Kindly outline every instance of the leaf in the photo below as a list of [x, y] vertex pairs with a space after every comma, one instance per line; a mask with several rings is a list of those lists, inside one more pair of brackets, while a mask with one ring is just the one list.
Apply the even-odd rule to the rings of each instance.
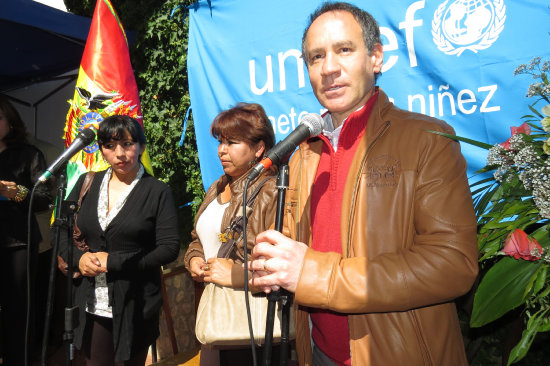
[[483, 257], [479, 259], [482, 261], [493, 256], [499, 252], [502, 246], [502, 244], [509, 232], [505, 230], [494, 230], [487, 232], [480, 232], [480, 235], [478, 237], [478, 248], [480, 253], [483, 253]]
[[[494, 183], [495, 179], [493, 177], [489, 177], [475, 182], [470, 185], [471, 188], [482, 184], [489, 183], [489, 182]], [[491, 185], [492, 184], [486, 184], [481, 190], [485, 189]]]
[[508, 228], [511, 222], [502, 222], [499, 220], [494, 221], [496, 222], [492, 222], [488, 223], [485, 225], [483, 226], [487, 229], [499, 229]]
[[520, 341], [512, 350], [509, 357], [507, 365], [511, 365], [511, 364], [521, 360], [527, 353], [532, 343], [542, 324], [548, 310], [549, 309], [545, 309], [538, 312], [529, 319], [527, 327], [522, 333], [522, 337]]
[[535, 276], [534, 281], [532, 288], [532, 292], [533, 294], [537, 294], [544, 286], [546, 281], [548, 269], [548, 265], [545, 265], [541, 267], [539, 271], [537, 271], [537, 275]]
[[525, 212], [523, 211], [528, 211], [532, 209], [532, 203], [527, 201], [519, 200], [512, 200], [514, 201], [510, 201], [505, 210], [503, 214], [506, 217], [510, 217], [516, 215], [520, 215]]
[[439, 135], [449, 138], [456, 141], [461, 141], [487, 150], [493, 147], [493, 145], [463, 137], [458, 136], [441, 132], [428, 130], [427, 132], [433, 133]]
[[536, 114], [539, 118], [543, 118], [544, 116], [536, 109], [531, 105], [528, 106], [531, 111]]
[[493, 194], [487, 193], [478, 201], [475, 207], [476, 215], [478, 217], [488, 210], [489, 205], [491, 202], [492, 195]]
[[538, 332], [546, 332], [550, 330], [550, 319], [546, 318], [544, 318], [542, 322], [539, 326]]
[[550, 237], [549, 233], [550, 229], [550, 223], [546, 223], [546, 224], [537, 229], [533, 232], [531, 233], [531, 237], [532, 237], [543, 247], [549, 247], [550, 245]]
[[482, 262], [494, 256], [499, 252], [501, 245], [501, 240], [499, 239], [500, 240], [496, 241], [489, 242], [482, 247], [479, 247], [479, 251], [485, 254], [478, 261]]
[[[542, 131], [541, 132], [545, 130], [543, 129], [538, 125], [533, 123], [531, 123], [529, 121], [528, 125], [532, 128], [532, 130]], [[534, 136], [533, 134], [530, 136]]]
[[495, 165], [488, 165], [482, 168], [477, 171], [476, 170], [476, 174], [480, 174], [489, 172], [497, 169]]
[[495, 264], [487, 273], [483, 278], [475, 294], [472, 314], [470, 322], [471, 327], [480, 327], [497, 319], [524, 302], [524, 295], [534, 275], [540, 266], [540, 262], [532, 262], [505, 257]]

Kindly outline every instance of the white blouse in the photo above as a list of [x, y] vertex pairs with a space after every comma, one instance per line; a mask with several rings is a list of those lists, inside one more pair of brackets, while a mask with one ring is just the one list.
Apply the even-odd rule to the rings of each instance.
[[224, 204], [219, 204], [217, 197], [208, 205], [198, 219], [196, 226], [197, 234], [203, 248], [205, 259], [206, 260], [217, 257], [217, 254], [221, 245], [221, 242], [219, 237], [221, 224], [225, 210], [229, 205], [229, 201]]

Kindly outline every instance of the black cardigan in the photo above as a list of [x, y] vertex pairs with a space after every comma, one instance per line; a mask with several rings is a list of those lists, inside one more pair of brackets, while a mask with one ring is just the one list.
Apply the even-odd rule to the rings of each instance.
[[[107, 261], [107, 282], [110, 302], [113, 309], [113, 333], [116, 361], [128, 360], [134, 353], [151, 344], [159, 335], [158, 325], [159, 311], [162, 304], [160, 281], [160, 267], [176, 259], [180, 250], [176, 208], [170, 188], [146, 172], [129, 195], [125, 204], [104, 232], [100, 227], [97, 210], [99, 190], [106, 171], [96, 173], [91, 187], [83, 201], [78, 214], [78, 224], [92, 252], [104, 251], [109, 253]], [[75, 332], [75, 346], [81, 349], [84, 326], [86, 320], [85, 309], [87, 300], [94, 296], [94, 279], [89, 277], [75, 279], [75, 303], [79, 308], [80, 323]], [[83, 181], [82, 174], [69, 196], [68, 200], [77, 201]], [[73, 264], [76, 270], [83, 252], [73, 247]], [[62, 256], [66, 257], [66, 245], [62, 245]]]

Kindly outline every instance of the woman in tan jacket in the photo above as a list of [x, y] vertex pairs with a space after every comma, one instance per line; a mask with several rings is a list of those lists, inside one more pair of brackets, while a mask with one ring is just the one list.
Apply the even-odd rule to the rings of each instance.
[[[242, 202], [244, 186], [251, 169], [276, 142], [272, 126], [261, 105], [241, 103], [231, 109], [221, 112], [214, 120], [210, 131], [219, 142], [218, 155], [225, 174], [211, 185], [197, 214], [191, 242], [185, 256], [185, 264], [195, 281], [212, 283], [237, 288], [244, 288], [244, 274], [242, 266], [244, 259], [244, 243], [239, 239], [233, 248], [225, 238], [240, 236], [228, 228], [235, 217], [242, 215]], [[255, 238], [257, 234], [273, 226], [275, 219], [277, 190], [273, 170], [268, 170], [250, 182], [247, 193], [247, 198], [261, 185], [260, 189], [252, 205], [252, 209], [247, 222], [247, 249], [249, 254], [253, 247]], [[218, 349], [204, 346], [201, 351], [201, 365], [234, 365], [251, 363], [251, 355], [250, 346], [239, 349]]]

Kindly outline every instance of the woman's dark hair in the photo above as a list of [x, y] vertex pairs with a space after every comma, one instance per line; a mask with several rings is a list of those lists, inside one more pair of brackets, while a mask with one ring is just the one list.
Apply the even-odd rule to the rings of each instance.
[[101, 147], [105, 144], [113, 140], [117, 141], [122, 140], [125, 136], [126, 131], [130, 134], [132, 141], [137, 142], [141, 145], [146, 145], [146, 139], [142, 127], [136, 119], [125, 115], [113, 115], [104, 119], [99, 125], [99, 129], [97, 135], [97, 141], [99, 146]]
[[0, 110], [2, 110], [8, 123], [10, 127], [9, 133], [4, 137], [3, 141], [6, 145], [10, 145], [18, 143], [26, 143], [27, 141], [26, 135], [27, 135], [26, 127], [20, 116], [20, 115], [13, 105], [12, 105], [7, 96], [0, 94]]
[[223, 111], [216, 116], [211, 127], [211, 133], [213, 137], [219, 140], [222, 138], [246, 142], [248, 145], [253, 146], [263, 140], [265, 147], [264, 154], [274, 146], [275, 142], [275, 136], [273, 127], [262, 106], [255, 103], [239, 103], [235, 106], [227, 110]]

